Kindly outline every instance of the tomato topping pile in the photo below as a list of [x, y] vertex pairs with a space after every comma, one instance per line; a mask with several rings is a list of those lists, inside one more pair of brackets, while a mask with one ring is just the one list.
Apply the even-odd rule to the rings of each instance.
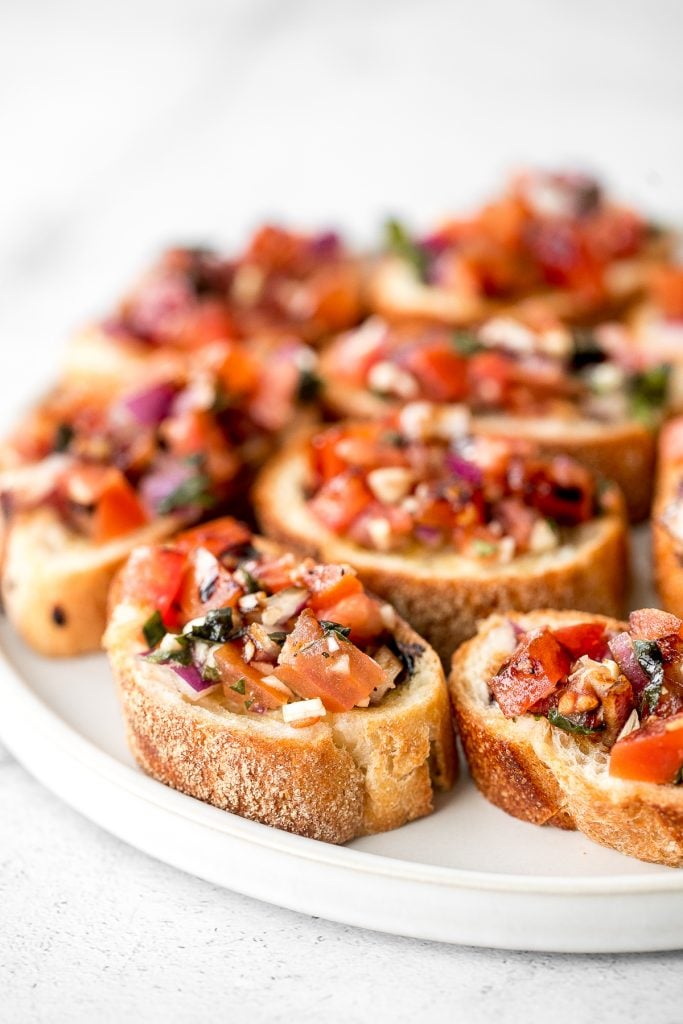
[[658, 783], [677, 783], [683, 781], [683, 622], [675, 616], [652, 608], [631, 613], [627, 631], [615, 632], [599, 622], [580, 623], [556, 629], [540, 628], [521, 635], [511, 656], [489, 682], [491, 695], [506, 718], [526, 714], [547, 718], [552, 725], [584, 739], [587, 743], [599, 743], [610, 749], [610, 774], [617, 778]]
[[311, 485], [307, 507], [329, 529], [365, 547], [385, 551], [401, 550], [415, 544], [436, 549], [450, 548], [471, 558], [507, 561], [519, 554], [549, 552], [561, 543], [562, 529], [586, 522], [601, 511], [595, 477], [568, 457], [542, 458], [530, 446], [501, 439], [467, 436], [467, 421], [461, 408], [412, 402], [382, 421], [335, 425], [313, 436], [310, 447]]
[[654, 302], [660, 310], [665, 319], [675, 321], [683, 321], [683, 266], [677, 265], [659, 267], [653, 272], [650, 287], [652, 298]]
[[520, 319], [501, 315], [467, 331], [420, 323], [392, 324], [374, 316], [359, 327], [338, 336], [324, 354], [322, 369], [331, 385], [368, 391], [389, 408], [418, 399], [439, 402], [464, 402], [476, 414], [503, 412], [514, 415], [592, 418], [605, 423], [660, 412], [666, 400], [668, 383], [653, 389], [654, 373], [666, 374], [664, 367], [652, 367], [647, 373], [629, 362], [628, 349], [609, 345], [610, 334], [603, 331], [571, 330], [555, 318], [544, 315]]
[[307, 235], [268, 225], [258, 230], [242, 254], [231, 260], [209, 249], [174, 248], [166, 252], [122, 303], [117, 313], [102, 325], [114, 336], [133, 338], [151, 345], [165, 345], [191, 351], [213, 342], [247, 337], [259, 333], [285, 334], [292, 331], [299, 337], [311, 341], [331, 332], [342, 330], [357, 322], [360, 316], [360, 282], [357, 262], [347, 253], [340, 238], [333, 231]]
[[318, 701], [312, 711], [290, 723], [295, 725], [320, 719], [326, 712], [340, 712], [377, 703], [407, 675], [409, 663], [392, 633], [393, 611], [366, 593], [354, 570], [348, 566], [323, 564], [262, 550], [245, 526], [227, 517], [180, 534], [173, 544], [137, 549], [120, 574], [117, 596], [151, 612], [142, 631], [150, 649], [142, 658], [171, 668], [182, 692], [194, 699], [217, 694], [231, 711], [262, 714], [299, 701]]
[[401, 255], [412, 254], [414, 263], [428, 283], [502, 300], [514, 300], [548, 287], [565, 289], [579, 298], [587, 310], [598, 308], [609, 298], [607, 272], [614, 261], [634, 256], [642, 250], [647, 236], [647, 226], [639, 214], [606, 200], [595, 180], [579, 175], [538, 172], [524, 174], [513, 180], [507, 192], [468, 219], [449, 219], [428, 236], [407, 245], [403, 233], [399, 236], [400, 246], [396, 245], [397, 231], [392, 232], [392, 248]]

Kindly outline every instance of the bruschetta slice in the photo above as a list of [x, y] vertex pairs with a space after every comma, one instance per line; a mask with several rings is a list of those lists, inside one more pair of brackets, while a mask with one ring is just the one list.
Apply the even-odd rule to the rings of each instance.
[[533, 441], [546, 454], [568, 454], [622, 487], [631, 519], [640, 520], [649, 513], [653, 480], [656, 428], [669, 408], [671, 375], [666, 367], [634, 365], [628, 345], [613, 353], [600, 346], [598, 334], [586, 328], [570, 330], [555, 318], [546, 316], [532, 325], [502, 314], [485, 322], [481, 327], [462, 330], [421, 323], [391, 324], [379, 316], [368, 319], [362, 326], [338, 336], [322, 354], [320, 362], [325, 402], [336, 416], [380, 418], [409, 401], [464, 402], [473, 413], [472, 432], [513, 436]]
[[254, 470], [303, 411], [302, 372], [289, 353], [277, 348], [258, 360], [254, 348], [219, 341], [198, 350], [183, 372], [160, 380], [141, 375], [136, 385], [108, 393], [92, 387], [61, 385], [36, 408], [0, 451], [3, 469], [0, 473], [0, 538], [4, 552], [0, 589], [7, 614], [26, 641], [45, 654], [74, 654], [98, 648], [104, 627], [106, 590], [113, 573], [137, 543], [162, 539], [183, 523], [196, 522], [213, 509], [244, 509], [244, 491]]
[[389, 225], [386, 253], [378, 262], [369, 288], [373, 311], [392, 317], [419, 317], [452, 325], [468, 325], [483, 319], [496, 310], [533, 298], [535, 304], [541, 299], [548, 310], [568, 321], [586, 322], [620, 308], [641, 293], [650, 267], [668, 254], [671, 240], [663, 233], [653, 234], [640, 214], [611, 202], [595, 180], [580, 174], [529, 172], [516, 176], [504, 193], [473, 216], [446, 221], [425, 237], [415, 239], [396, 221]]
[[652, 534], [654, 569], [657, 589], [664, 608], [677, 615], [683, 615], [683, 418], [679, 417], [667, 423], [660, 434], [657, 478], [652, 517]]
[[494, 615], [481, 624], [476, 635], [454, 655], [449, 684], [461, 739], [473, 780], [488, 800], [515, 817], [537, 824], [579, 830], [596, 842], [638, 859], [676, 866], [683, 866], [683, 791], [680, 785], [683, 766], [683, 690], [680, 679], [683, 656], [683, 622], [674, 616], [651, 608], [631, 613], [628, 623], [571, 611], [536, 611], [529, 614]]
[[131, 750], [142, 768], [157, 780], [218, 807], [291, 832], [334, 843], [397, 827], [432, 811], [434, 789], [449, 789], [457, 771], [447, 689], [438, 655], [386, 604], [369, 595], [350, 566], [321, 564], [292, 555], [232, 520], [222, 519], [179, 535], [172, 544], [137, 548], [113, 584], [105, 643], [118, 685]]
[[317, 557], [351, 563], [369, 588], [390, 601], [445, 659], [475, 630], [477, 620], [497, 609], [579, 605], [604, 613], [617, 614], [622, 605], [627, 569], [625, 529], [621, 495], [613, 485], [601, 483], [584, 467], [564, 455], [546, 459], [524, 442], [471, 436], [465, 407], [411, 402], [387, 420], [347, 422], [313, 434], [273, 458], [259, 475], [253, 496], [258, 518], [266, 534]]

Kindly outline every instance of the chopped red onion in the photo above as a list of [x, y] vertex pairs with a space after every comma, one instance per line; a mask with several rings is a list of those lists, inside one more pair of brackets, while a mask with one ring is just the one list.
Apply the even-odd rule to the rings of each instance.
[[414, 529], [415, 536], [419, 541], [427, 546], [434, 547], [440, 546], [442, 539], [442, 533], [439, 528], [423, 525], [416, 525]]
[[167, 383], [161, 383], [137, 392], [123, 399], [121, 404], [141, 426], [157, 426], [168, 414], [176, 394], [176, 389]]
[[446, 453], [445, 463], [448, 470], [465, 481], [475, 486], [480, 486], [483, 481], [482, 469], [477, 465], [452, 452]]
[[166, 666], [171, 668], [182, 683], [181, 689], [186, 695], [195, 699], [206, 696], [209, 693], [218, 688], [219, 684], [216, 682], [203, 679], [197, 667], [193, 665], [182, 665], [176, 662], [168, 661]]
[[342, 248], [341, 238], [335, 231], [326, 231], [313, 236], [310, 242], [310, 247], [311, 251], [316, 257], [325, 259], [340, 256]]
[[166, 499], [193, 475], [195, 471], [193, 467], [187, 464], [178, 463], [169, 459], [142, 479], [139, 488], [139, 492], [143, 502], [147, 509], [156, 514], [159, 507]]
[[630, 682], [637, 697], [649, 683], [649, 678], [637, 659], [631, 638], [627, 632], [622, 632], [608, 642], [608, 646], [621, 672]]

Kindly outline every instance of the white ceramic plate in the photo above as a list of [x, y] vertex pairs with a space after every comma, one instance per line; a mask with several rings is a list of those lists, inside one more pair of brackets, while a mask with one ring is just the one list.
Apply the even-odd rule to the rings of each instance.
[[[2, 623], [0, 641], [5, 657], [0, 664], [1, 712], [0, 733], [12, 752], [47, 786], [88, 817], [131, 844], [164, 861], [220, 885], [292, 909], [346, 923], [399, 934], [465, 944], [548, 951], [648, 951], [683, 947], [683, 872], [640, 863], [594, 845], [579, 835], [520, 823], [486, 803], [466, 777], [440, 802], [434, 815], [388, 834], [360, 839], [341, 849], [298, 837], [230, 815], [164, 787], [139, 772], [125, 746], [123, 725], [105, 658], [99, 656], [51, 662], [29, 652]], [[644, 535], [636, 540], [636, 581], [650, 577]], [[639, 585], [635, 604], [652, 600]]]

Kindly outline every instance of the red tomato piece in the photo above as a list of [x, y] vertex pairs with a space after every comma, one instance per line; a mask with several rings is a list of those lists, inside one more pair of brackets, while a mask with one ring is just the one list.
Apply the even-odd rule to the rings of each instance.
[[316, 612], [327, 608], [343, 599], [363, 592], [363, 585], [353, 570], [348, 567], [337, 565], [315, 565], [301, 574], [301, 581], [312, 593], [307, 604]]
[[600, 623], [579, 623], [574, 625], [552, 630], [554, 636], [569, 652], [574, 660], [584, 655], [597, 660], [604, 656], [606, 649], [605, 626]]
[[347, 470], [327, 482], [309, 502], [309, 507], [315, 516], [321, 520], [325, 526], [336, 532], [343, 532], [373, 499], [369, 490], [361, 476], [352, 470]]
[[616, 743], [611, 752], [609, 769], [610, 775], [623, 779], [664, 784], [675, 782], [683, 765], [683, 714], [679, 714], [671, 718], [664, 720], [652, 717], [642, 726]]
[[[302, 698], [319, 697], [330, 712], [343, 712], [367, 701], [373, 690], [385, 681], [384, 670], [372, 659], [361, 651], [352, 643], [333, 634], [327, 637], [311, 609], [304, 609], [282, 649], [275, 673]], [[330, 639], [336, 643], [338, 650], [330, 650]]]
[[253, 563], [249, 562], [247, 566], [251, 574], [266, 592], [274, 593], [292, 586], [292, 571], [296, 568], [297, 560], [291, 553], [287, 553], [277, 558], [266, 559]]
[[227, 643], [220, 646], [214, 653], [214, 661], [219, 672], [225, 696], [232, 710], [241, 711], [247, 710], [260, 711], [275, 709], [287, 703], [288, 694], [276, 686], [266, 682], [263, 675], [244, 661], [239, 645], [233, 643]]
[[355, 643], [365, 643], [379, 636], [385, 629], [378, 602], [362, 591], [342, 598], [336, 603], [323, 608], [318, 611], [319, 617], [350, 628], [349, 639]]
[[135, 549], [121, 571], [119, 578], [120, 595], [122, 599], [159, 610], [167, 626], [172, 628], [176, 623], [171, 611], [181, 585], [186, 563], [185, 554], [171, 547], [142, 546]]
[[225, 516], [214, 520], [210, 522], [182, 532], [175, 539], [176, 546], [184, 551], [188, 552], [197, 547], [204, 547], [217, 557], [229, 549], [248, 543], [251, 539], [251, 531], [242, 523], [229, 516]]
[[551, 631], [544, 629], [524, 638], [513, 655], [490, 682], [492, 692], [501, 710], [506, 717], [513, 717], [526, 711], [538, 701], [552, 693], [559, 682], [566, 678], [571, 667], [572, 659], [567, 649], [560, 644]]
[[652, 276], [651, 285], [651, 291], [654, 301], [661, 310], [665, 318], [676, 320], [683, 320], [683, 266], [660, 267]]
[[398, 354], [397, 363], [416, 378], [420, 386], [423, 398], [437, 402], [461, 402], [466, 396], [468, 388], [467, 377], [467, 360], [457, 352], [449, 338], [441, 338], [411, 347]]
[[671, 638], [678, 638], [681, 634], [682, 621], [674, 615], [657, 609], [641, 609], [629, 613], [629, 630], [634, 638], [655, 641]]
[[197, 548], [190, 555], [178, 598], [182, 621], [185, 622], [204, 616], [208, 611], [225, 607], [236, 607], [238, 601], [244, 592], [228, 570], [205, 548]]

